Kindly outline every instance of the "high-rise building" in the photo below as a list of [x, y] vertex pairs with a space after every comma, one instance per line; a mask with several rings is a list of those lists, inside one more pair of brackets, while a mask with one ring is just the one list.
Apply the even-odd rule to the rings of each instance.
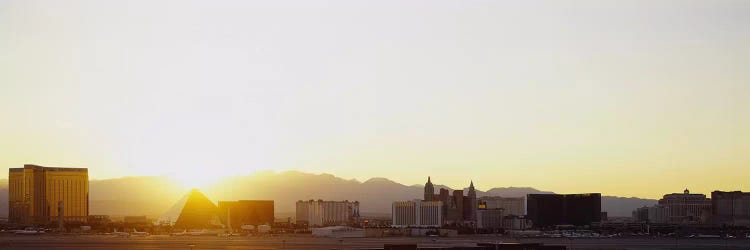
[[240, 200], [238, 201], [219, 201], [218, 204], [219, 217], [224, 225], [234, 230], [238, 229], [243, 225], [270, 225], [274, 223], [274, 200]]
[[712, 209], [712, 220], [716, 223], [739, 226], [746, 226], [750, 225], [750, 192], [734, 191], [731, 192], [715, 191], [711, 193]]
[[311, 200], [307, 201], [297, 201], [296, 206], [296, 222], [299, 224], [306, 224], [310, 226], [327, 226], [346, 225], [358, 223], [360, 216], [359, 205], [358, 201], [351, 202], [347, 201], [334, 201]]
[[9, 168], [9, 222], [14, 224], [41, 225], [59, 222], [61, 217], [63, 222], [87, 222], [89, 210], [89, 193], [88, 168], [73, 168], [45, 167], [27, 164], [22, 168]]
[[564, 218], [566, 215], [564, 207], [564, 195], [548, 194], [527, 194], [527, 217], [532, 220], [535, 225], [540, 227], [566, 224]]
[[667, 211], [668, 221], [671, 223], [684, 223], [699, 222], [704, 214], [710, 213], [712, 204], [710, 199], [703, 194], [690, 194], [689, 190], [685, 189], [683, 193], [676, 193], [664, 195], [663, 198], [658, 201], [658, 204], [666, 207]]
[[397, 201], [392, 204], [392, 225], [396, 227], [440, 227], [443, 221], [442, 214], [443, 205], [441, 201], [427, 201], [413, 200], [411, 201]]
[[429, 176], [428, 175], [428, 180], [424, 188], [424, 200], [427, 201], [434, 201], [435, 199], [434, 188], [433, 184], [432, 184]]
[[591, 193], [587, 194], [531, 194], [527, 195], [527, 218], [531, 219], [534, 225], [541, 227], [560, 225], [570, 225], [581, 226], [588, 225], [593, 222], [597, 222], [601, 221], [601, 194], [597, 193]]
[[588, 194], [571, 194], [565, 195], [565, 209], [566, 215], [565, 220], [567, 224], [578, 225], [588, 225], [594, 222], [601, 222], [601, 194], [597, 193], [590, 193]]
[[506, 215], [515, 215], [520, 216], [525, 215], [526, 207], [525, 197], [509, 197], [487, 196], [479, 198], [479, 204], [481, 208], [490, 210], [493, 209], [503, 209]]
[[460, 224], [464, 223], [464, 198], [462, 190], [454, 190], [448, 205], [447, 208], [448, 210], [447, 215], [448, 215], [446, 219], [448, 223], [453, 223]]
[[478, 202], [477, 203], [476, 191], [473, 184], [473, 181], [471, 181], [470, 186], [468, 190], [468, 193], [464, 200], [464, 207], [463, 205], [464, 210], [463, 215], [464, 213], [464, 220], [469, 221], [476, 222], [477, 218]]
[[438, 196], [438, 200], [442, 201], [445, 203], [447, 203], [448, 199], [450, 199], [450, 190], [444, 188], [440, 188]]

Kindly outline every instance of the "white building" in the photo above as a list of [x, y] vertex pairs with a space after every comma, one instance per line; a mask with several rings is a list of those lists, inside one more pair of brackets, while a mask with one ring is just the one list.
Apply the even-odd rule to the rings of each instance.
[[307, 201], [298, 201], [296, 204], [296, 223], [306, 223], [310, 226], [348, 225], [357, 222], [360, 214], [358, 201], [351, 202], [347, 201], [334, 201], [311, 200]]
[[410, 201], [398, 201], [393, 203], [392, 208], [392, 225], [395, 227], [440, 227], [443, 221], [442, 214], [443, 205], [441, 201], [427, 201], [414, 200]]
[[486, 209], [490, 210], [495, 209], [502, 209], [506, 215], [514, 215], [521, 216], [526, 214], [526, 204], [525, 197], [506, 197], [490, 196], [487, 196], [479, 198], [480, 209]]

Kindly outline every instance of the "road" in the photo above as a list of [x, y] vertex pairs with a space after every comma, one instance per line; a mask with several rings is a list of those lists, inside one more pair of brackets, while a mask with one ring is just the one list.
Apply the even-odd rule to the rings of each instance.
[[0, 249], [192, 249], [251, 249], [255, 250], [268, 249], [347, 249], [382, 248], [384, 244], [417, 244], [421, 247], [452, 246], [472, 245], [478, 242], [540, 242], [549, 245], [564, 245], [572, 249], [713, 249], [750, 249], [750, 239], [681, 239], [677, 240], [665, 238], [661, 239], [631, 238], [589, 239], [580, 238], [574, 239], [555, 238], [531, 239], [504, 239], [487, 237], [465, 236], [454, 238], [412, 238], [408, 237], [388, 238], [347, 238], [343, 239], [325, 238], [313, 238], [308, 236], [256, 237], [235, 237], [227, 238], [211, 236], [183, 237], [175, 237], [158, 235], [143, 237], [134, 237], [124, 238], [100, 235], [7, 235], [0, 235]]

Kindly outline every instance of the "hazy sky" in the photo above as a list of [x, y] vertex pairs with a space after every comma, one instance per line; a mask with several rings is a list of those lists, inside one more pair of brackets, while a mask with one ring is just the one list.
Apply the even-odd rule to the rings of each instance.
[[697, 193], [721, 189], [750, 191], [750, 5], [750, 1], [555, 1], [10, 1], [0, 0], [0, 166], [21, 167], [24, 163], [89, 168], [92, 179], [137, 175], [166, 175], [201, 185], [223, 176], [252, 173], [258, 170], [324, 172], [364, 181], [372, 177], [385, 177], [407, 184], [422, 184], [430, 174], [436, 182], [459, 188], [473, 179], [479, 189], [504, 186], [528, 186], [559, 192], [601, 192], [612, 195], [655, 197], [687, 187]]

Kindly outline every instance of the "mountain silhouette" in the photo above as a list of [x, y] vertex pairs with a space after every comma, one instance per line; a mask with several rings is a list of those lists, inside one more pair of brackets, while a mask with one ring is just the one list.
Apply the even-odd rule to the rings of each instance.
[[[268, 171], [261, 171], [250, 175], [228, 177], [213, 185], [202, 189], [203, 193], [215, 203], [220, 200], [238, 200], [245, 199], [274, 200], [276, 216], [280, 218], [294, 213], [296, 201], [314, 199], [359, 201], [361, 210], [364, 215], [390, 215], [392, 201], [416, 199], [423, 197], [423, 185], [404, 185], [382, 177], [372, 178], [363, 182], [343, 179], [330, 174], [314, 174], [295, 171], [274, 172]], [[165, 177], [125, 177], [123, 178], [90, 181], [90, 214], [125, 215], [145, 215], [155, 218], [163, 216], [190, 191]], [[656, 200], [648, 199], [602, 196], [602, 210], [608, 212], [609, 216], [630, 216], [634, 208], [656, 204]], [[554, 193], [527, 187], [499, 187], [483, 191], [477, 190], [477, 197], [486, 196], [520, 197], [533, 193]], [[7, 180], [0, 180], [0, 216], [7, 216], [8, 193], [7, 188]], [[435, 183], [436, 192], [440, 188], [453, 189]]]

